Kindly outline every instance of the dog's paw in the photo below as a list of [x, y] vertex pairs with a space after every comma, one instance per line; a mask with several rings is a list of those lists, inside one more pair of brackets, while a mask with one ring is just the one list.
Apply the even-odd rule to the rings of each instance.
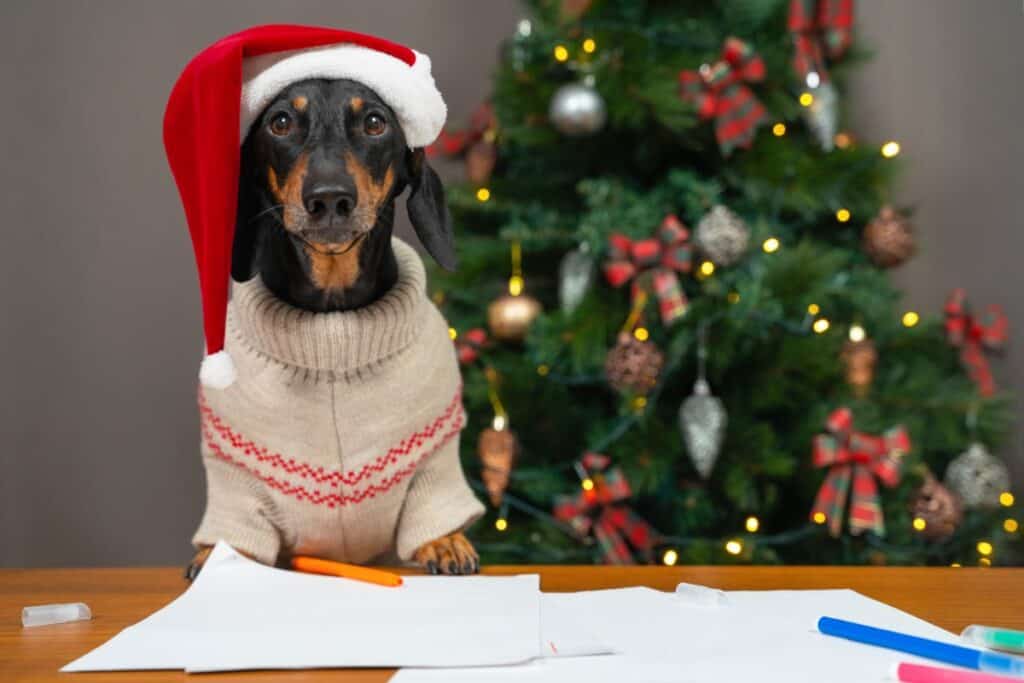
[[184, 578], [191, 582], [198, 576], [202, 568], [209, 556], [212, 550], [212, 546], [204, 546], [199, 549], [193, 557], [192, 561], [185, 569]]
[[474, 574], [479, 572], [480, 565], [479, 556], [472, 545], [460, 531], [425, 544], [418, 549], [414, 556], [415, 562], [432, 574]]

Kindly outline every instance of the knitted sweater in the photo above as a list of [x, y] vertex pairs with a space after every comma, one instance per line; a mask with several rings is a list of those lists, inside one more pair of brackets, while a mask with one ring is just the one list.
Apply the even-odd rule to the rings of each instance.
[[397, 557], [407, 562], [421, 545], [466, 527], [483, 513], [483, 507], [469, 489], [460, 466], [458, 443], [464, 421], [459, 370], [445, 320], [426, 296], [426, 276], [419, 255], [398, 238], [393, 242], [399, 272], [397, 284], [374, 304], [353, 311], [316, 314], [296, 309], [274, 297], [258, 277], [235, 285], [229, 309], [226, 346], [236, 365], [239, 379], [225, 390], [207, 389], [200, 392], [202, 452], [207, 478], [207, 508], [192, 543], [211, 546], [221, 539], [268, 565], [295, 553], [358, 563]]

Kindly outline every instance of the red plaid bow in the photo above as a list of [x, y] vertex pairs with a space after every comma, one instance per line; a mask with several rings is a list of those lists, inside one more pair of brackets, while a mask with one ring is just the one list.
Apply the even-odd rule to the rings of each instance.
[[852, 43], [853, 0], [791, 0], [787, 27], [793, 38], [795, 49], [793, 67], [802, 81], [812, 87], [818, 86], [807, 82], [808, 73], [818, 73], [820, 84], [828, 80], [824, 56], [835, 59], [841, 56]]
[[909, 436], [902, 426], [893, 427], [880, 437], [852, 430], [852, 412], [847, 408], [839, 408], [830, 415], [826, 424], [828, 433], [815, 436], [812, 457], [814, 467], [831, 467], [818, 493], [811, 512], [811, 520], [821, 523], [823, 514], [832, 536], [839, 536], [842, 528], [842, 517], [851, 483], [853, 491], [849, 514], [849, 529], [854, 535], [868, 530], [884, 537], [885, 528], [875, 476], [886, 486], [891, 488], [899, 482], [901, 475], [899, 458], [912, 448]]
[[961, 349], [961, 360], [967, 368], [970, 376], [977, 385], [980, 396], [989, 397], [995, 393], [996, 387], [987, 358], [984, 353], [984, 349], [1000, 349], [1008, 340], [1008, 319], [1000, 306], [993, 304], [989, 306], [980, 320], [972, 315], [966, 305], [966, 297], [964, 289], [956, 289], [951, 294], [945, 306], [947, 338], [952, 345]]
[[697, 71], [682, 71], [679, 76], [682, 98], [696, 103], [700, 117], [707, 119], [715, 119], [716, 138], [724, 154], [728, 156], [735, 147], [747, 148], [752, 144], [756, 127], [768, 119], [766, 110], [745, 82], [759, 82], [765, 78], [765, 66], [763, 61], [748, 44], [732, 36], [725, 41], [721, 59], [710, 65], [706, 64]]
[[476, 361], [479, 356], [479, 352], [486, 344], [488, 340], [486, 331], [481, 328], [473, 328], [462, 334], [457, 336], [455, 340], [457, 355], [460, 364], [467, 365]]
[[585, 470], [602, 470], [589, 476], [593, 486], [577, 496], [561, 496], [556, 498], [554, 510], [555, 517], [570, 524], [580, 535], [586, 535], [592, 530], [601, 549], [603, 561], [607, 564], [636, 564], [630, 548], [634, 548], [643, 554], [645, 561], [649, 561], [656, 532], [649, 524], [624, 505], [617, 504], [631, 496], [631, 489], [619, 467], [608, 468], [610, 460], [607, 456], [595, 453], [586, 453], [581, 460]]
[[632, 296], [634, 303], [641, 291], [652, 291], [658, 300], [661, 319], [668, 325], [686, 313], [687, 303], [676, 272], [689, 272], [692, 266], [691, 259], [692, 246], [688, 244], [689, 232], [676, 216], [668, 215], [664, 219], [655, 236], [644, 240], [634, 241], [617, 232], [609, 237], [609, 258], [603, 266], [605, 277], [613, 287], [619, 287], [633, 279]]
[[431, 157], [440, 154], [451, 157], [459, 156], [475, 143], [483, 139], [488, 130], [493, 130], [498, 126], [493, 106], [490, 102], [482, 102], [472, 116], [468, 127], [463, 130], [452, 131], [447, 128], [443, 129], [436, 140], [426, 148], [426, 154]]

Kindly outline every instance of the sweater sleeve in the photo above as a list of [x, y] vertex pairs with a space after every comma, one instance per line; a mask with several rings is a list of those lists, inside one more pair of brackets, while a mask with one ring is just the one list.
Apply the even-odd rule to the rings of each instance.
[[484, 507], [474, 495], [464, 476], [459, 458], [459, 436], [455, 435], [418, 467], [408, 490], [400, 516], [397, 531], [396, 546], [397, 554], [402, 561], [409, 561], [423, 544], [464, 529], [477, 520], [484, 513]]
[[278, 518], [273, 502], [258, 480], [241, 468], [206, 454], [204, 458], [207, 481], [207, 503], [202, 521], [192, 540], [195, 547], [213, 545], [222, 539], [236, 549], [265, 564], [272, 565], [276, 563], [281, 546], [281, 531], [273, 520]]

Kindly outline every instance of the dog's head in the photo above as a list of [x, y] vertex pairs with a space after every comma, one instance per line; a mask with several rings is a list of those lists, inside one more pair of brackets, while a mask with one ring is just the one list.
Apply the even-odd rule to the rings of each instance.
[[425, 248], [441, 266], [452, 271], [456, 263], [452, 230], [441, 181], [425, 161], [422, 149], [410, 150], [395, 112], [371, 89], [351, 80], [310, 79], [290, 85], [269, 104], [253, 125], [242, 147], [238, 215], [233, 272], [236, 281], [250, 278], [256, 266], [256, 224], [271, 222], [270, 229], [282, 230], [312, 256], [331, 257], [358, 250], [365, 241], [390, 238], [394, 199], [408, 186], [411, 190], [406, 204], [410, 220]]

